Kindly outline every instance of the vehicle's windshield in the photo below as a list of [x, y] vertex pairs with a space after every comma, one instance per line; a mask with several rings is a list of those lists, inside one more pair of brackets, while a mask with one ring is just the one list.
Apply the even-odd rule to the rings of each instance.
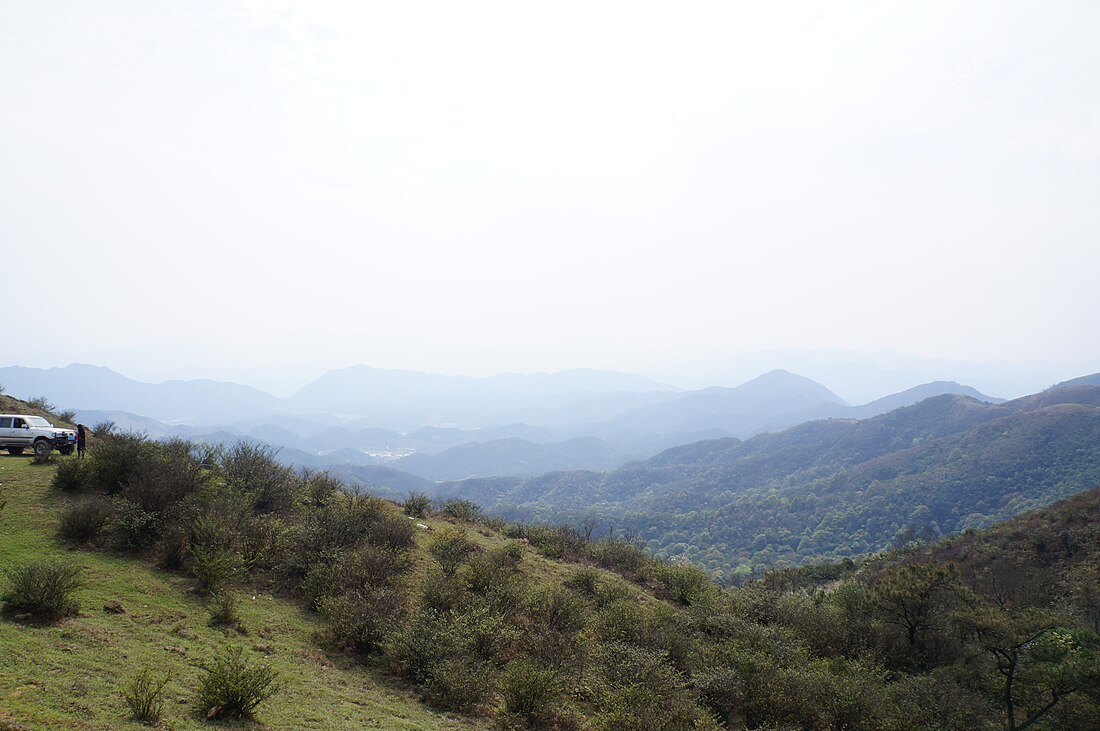
[[25, 419], [29, 425], [33, 427], [52, 427], [52, 425], [45, 419], [41, 417], [35, 416], [29, 416]]

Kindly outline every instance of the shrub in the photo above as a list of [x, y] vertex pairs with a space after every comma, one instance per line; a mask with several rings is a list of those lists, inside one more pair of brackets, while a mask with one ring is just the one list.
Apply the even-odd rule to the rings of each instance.
[[147, 667], [142, 669], [141, 673], [132, 680], [123, 691], [123, 696], [135, 720], [145, 725], [154, 726], [158, 725], [162, 714], [163, 692], [170, 679], [170, 672], [161, 679], [155, 678], [151, 670]]
[[190, 546], [188, 531], [182, 526], [178, 524], [171, 524], [161, 534], [156, 546], [156, 551], [158, 563], [162, 568], [173, 570], [180, 569], [184, 564], [189, 554]]
[[401, 550], [405, 550], [413, 546], [415, 528], [405, 517], [392, 513], [382, 513], [376, 517], [369, 527], [367, 535], [367, 541], [376, 546], [383, 546]]
[[331, 552], [315, 557], [299, 585], [299, 589], [315, 609], [325, 597], [335, 597], [350, 591], [365, 591], [393, 584], [411, 568], [411, 559], [408, 553], [391, 548], [366, 545], [351, 553], [338, 554]]
[[336, 597], [325, 597], [320, 600], [318, 609], [329, 625], [324, 636], [328, 643], [340, 648], [367, 654], [377, 651], [389, 631], [403, 622], [407, 611], [407, 602], [402, 590], [390, 587], [378, 587], [364, 591], [352, 591]]
[[184, 499], [205, 487], [207, 477], [193, 453], [194, 446], [187, 440], [175, 439], [163, 443], [155, 444], [138, 472], [130, 477], [122, 487], [122, 495], [148, 513], [161, 513], [171, 511]]
[[87, 482], [90, 487], [112, 494], [116, 493], [128, 484], [147, 474], [151, 469], [156, 456], [157, 445], [142, 434], [130, 432], [119, 433], [114, 432], [102, 435], [97, 442], [96, 449], [88, 451], [88, 456], [90, 476]]
[[213, 626], [232, 628], [240, 628], [240, 620], [238, 612], [238, 597], [232, 592], [227, 590], [210, 595], [210, 610], [211, 614], [210, 623]]
[[292, 527], [293, 523], [273, 514], [255, 516], [244, 522], [240, 536], [241, 550], [244, 563], [253, 571], [266, 571], [279, 572], [283, 571], [295, 549], [293, 542]]
[[203, 672], [198, 691], [199, 706], [208, 718], [251, 718], [259, 705], [280, 691], [283, 687], [275, 670], [264, 664], [253, 664], [243, 657], [243, 650], [238, 647], [226, 649], [209, 661], [194, 664]]
[[609, 537], [592, 542], [590, 548], [591, 557], [602, 567], [629, 577], [641, 571], [652, 559], [644, 550], [626, 541]]
[[139, 551], [153, 544], [159, 535], [160, 523], [160, 516], [156, 513], [144, 510], [141, 506], [122, 498], [116, 498], [114, 511], [115, 515], [115, 529], [120, 548], [124, 550]]
[[466, 536], [465, 531], [455, 527], [446, 527], [436, 533], [429, 545], [429, 551], [439, 564], [445, 574], [452, 575], [473, 551], [477, 548]]
[[631, 645], [639, 648], [662, 651], [677, 669], [686, 669], [695, 650], [694, 638], [685, 615], [660, 602], [651, 606], [627, 597], [610, 602], [599, 610], [596, 626], [600, 639]]
[[422, 591], [420, 601], [422, 607], [440, 612], [446, 612], [460, 607], [467, 602], [470, 596], [466, 589], [465, 583], [456, 574], [446, 574], [437, 567], [431, 567], [422, 583]]
[[529, 593], [526, 603], [526, 609], [532, 621], [539, 629], [553, 632], [574, 633], [585, 628], [588, 618], [588, 606], [573, 594], [551, 585], [541, 585]]
[[487, 603], [499, 612], [511, 614], [520, 605], [524, 586], [524, 578], [517, 568], [518, 559], [511, 550], [514, 544], [508, 544], [473, 556], [462, 570], [462, 577], [470, 591], [484, 598]]
[[334, 494], [331, 499], [318, 509], [309, 511], [302, 522], [298, 543], [298, 556], [296, 560], [302, 571], [310, 562], [307, 557], [329, 551], [357, 546], [365, 540], [370, 526], [378, 515], [388, 510], [386, 503], [376, 498], [352, 495], [342, 491]]
[[315, 472], [303, 471], [302, 478], [304, 486], [305, 503], [316, 506], [320, 506], [327, 503], [344, 488], [343, 483], [326, 472]]
[[517, 645], [525, 633], [503, 614], [486, 605], [475, 600], [471, 605], [460, 612], [455, 613], [455, 621], [461, 630], [466, 653], [482, 660], [503, 664], [503, 661], [515, 654]]
[[599, 571], [591, 567], [583, 566], [573, 571], [564, 584], [568, 587], [587, 598], [594, 598], [600, 589], [601, 579]]
[[482, 512], [482, 508], [469, 500], [459, 499], [446, 500], [441, 507], [441, 512], [446, 515], [456, 519], [468, 522], [476, 522], [481, 518]]
[[362, 589], [370, 587], [378, 587], [393, 584], [410, 569], [412, 562], [408, 553], [389, 546], [366, 545], [345, 556], [340, 566], [340, 581], [344, 589]]
[[499, 687], [506, 711], [521, 716], [528, 725], [537, 727], [548, 723], [553, 719], [555, 702], [562, 692], [561, 682], [557, 672], [542, 667], [526, 659], [519, 659], [508, 664], [500, 676]]
[[90, 480], [90, 461], [78, 459], [63, 460], [59, 465], [51, 484], [53, 488], [63, 491], [77, 491], [85, 489], [88, 485]]
[[422, 518], [427, 516], [430, 510], [432, 500], [427, 494], [420, 492], [410, 492], [403, 504], [404, 513], [408, 516], [418, 518]]
[[80, 569], [72, 564], [53, 561], [38, 561], [6, 571], [9, 585], [1, 597], [6, 613], [13, 614], [27, 613], [39, 621], [54, 621], [76, 613], [78, 606], [72, 595], [81, 586]]
[[717, 589], [708, 575], [699, 567], [691, 564], [676, 564], [654, 563], [655, 577], [665, 590], [671, 599], [683, 605], [690, 606], [703, 600], [707, 594]]
[[75, 423], [76, 413], [73, 409], [59, 411], [56, 415], [59, 421], [70, 424]]
[[112, 420], [102, 420], [92, 425], [90, 431], [94, 434], [104, 437], [108, 436], [114, 433], [116, 425]]
[[51, 448], [47, 451], [40, 454], [36, 452], [32, 457], [31, 463], [35, 465], [56, 465], [60, 461], [56, 452]]
[[436, 668], [446, 659], [463, 652], [466, 639], [456, 619], [458, 615], [453, 612], [441, 612], [431, 609], [423, 608], [389, 638], [386, 648], [387, 654], [402, 673], [416, 683], [424, 685], [432, 676]]
[[191, 572], [196, 580], [196, 590], [203, 594], [214, 594], [233, 583], [244, 570], [243, 559], [238, 555], [220, 547], [192, 546], [191, 551]]
[[98, 495], [93, 495], [79, 500], [68, 505], [63, 511], [60, 522], [60, 533], [65, 539], [80, 543], [93, 542], [98, 538], [113, 516], [114, 510], [110, 501]]
[[569, 560], [586, 554], [589, 549], [588, 543], [581, 533], [572, 528], [562, 525], [553, 526], [545, 525], [535, 525], [528, 528], [528, 539], [537, 549], [549, 558]]
[[29, 399], [27, 402], [28, 406], [34, 409], [50, 413], [54, 412], [57, 407], [44, 396], [39, 396]]
[[253, 498], [254, 511], [284, 513], [292, 508], [303, 483], [290, 468], [280, 464], [275, 458], [279, 449], [270, 446], [241, 441], [223, 450], [219, 456], [218, 465], [224, 476], [227, 485], [242, 490]]
[[747, 704], [752, 693], [749, 684], [736, 669], [728, 667], [716, 667], [707, 669], [696, 675], [694, 679], [695, 685], [708, 708], [722, 721], [728, 723], [735, 718]]
[[561, 668], [575, 664], [583, 660], [584, 654], [578, 635], [588, 625], [589, 611], [587, 604], [575, 594], [555, 586], [539, 586], [529, 593], [525, 603], [525, 607], [533, 628], [526, 636], [530, 652], [550, 667]]
[[485, 663], [462, 656], [448, 657], [436, 667], [431, 677], [424, 685], [422, 690], [426, 701], [437, 707], [462, 713], [470, 713], [485, 701], [493, 688], [493, 669]]
[[709, 713], [698, 705], [695, 694], [687, 685], [685, 678], [673, 668], [665, 654], [618, 643], [608, 643], [598, 648], [597, 661], [602, 680], [597, 689], [597, 700], [600, 710], [595, 719], [595, 728], [606, 731], [628, 728], [696, 729], [718, 729], [717, 725]]

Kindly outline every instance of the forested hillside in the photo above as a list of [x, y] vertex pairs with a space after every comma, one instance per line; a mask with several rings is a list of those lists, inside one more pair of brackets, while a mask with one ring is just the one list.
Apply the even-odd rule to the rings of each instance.
[[577, 526], [586, 519], [639, 538], [660, 555], [685, 558], [728, 573], [860, 555], [916, 538], [931, 539], [970, 528], [980, 528], [1100, 484], [1100, 387], [1086, 385], [1055, 389], [996, 405], [954, 395], [939, 396], [871, 419], [817, 421], [745, 441], [721, 439], [674, 448], [645, 461], [608, 473], [582, 472], [553, 473], [530, 479], [485, 479], [441, 484], [432, 489], [440, 497], [464, 497], [506, 517], [568, 522]]

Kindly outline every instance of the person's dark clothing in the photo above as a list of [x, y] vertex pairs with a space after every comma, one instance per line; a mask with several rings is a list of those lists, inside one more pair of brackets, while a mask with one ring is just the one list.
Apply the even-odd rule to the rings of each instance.
[[86, 427], [82, 424], [77, 424], [77, 447], [78, 455], [82, 457], [84, 456], [86, 445]]

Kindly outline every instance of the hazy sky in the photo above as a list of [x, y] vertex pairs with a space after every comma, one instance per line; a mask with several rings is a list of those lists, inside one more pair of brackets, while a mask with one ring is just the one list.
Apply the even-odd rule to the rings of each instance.
[[0, 227], [7, 319], [0, 365], [105, 364], [147, 378], [219, 373], [259, 366], [339, 367], [355, 363], [474, 374], [587, 366], [648, 372], [770, 347], [889, 349], [942, 359], [1100, 361], [1100, 2], [721, 2], [717, 3], [223, 2], [0, 0]]

